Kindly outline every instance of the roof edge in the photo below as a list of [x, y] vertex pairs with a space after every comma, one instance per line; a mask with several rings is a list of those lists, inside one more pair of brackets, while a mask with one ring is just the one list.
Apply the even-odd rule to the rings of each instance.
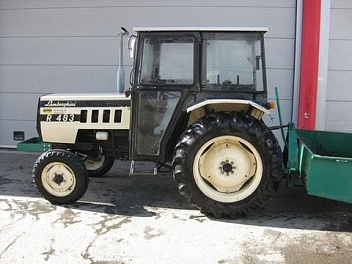
[[269, 28], [265, 27], [135, 27], [134, 26], [133, 31], [138, 32], [147, 32], [174, 31], [225, 31], [232, 32], [236, 31], [241, 32], [267, 32]]

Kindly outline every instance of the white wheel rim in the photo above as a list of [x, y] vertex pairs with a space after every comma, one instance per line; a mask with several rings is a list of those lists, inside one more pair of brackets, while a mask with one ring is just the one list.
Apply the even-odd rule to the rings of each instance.
[[193, 173], [195, 181], [198, 187], [207, 197], [220, 202], [231, 203], [240, 201], [250, 196], [258, 187], [262, 178], [263, 170], [262, 160], [259, 153], [251, 143], [239, 137], [233, 136], [220, 136], [210, 140], [200, 148], [195, 157], [193, 167]]
[[69, 195], [74, 189], [76, 185], [76, 178], [74, 173], [70, 167], [63, 163], [59, 162], [52, 162], [45, 166], [42, 172], [41, 177], [42, 183], [44, 188], [51, 194], [58, 197], [63, 197]]
[[105, 161], [105, 156], [100, 156], [99, 160], [97, 161], [90, 160], [89, 158], [84, 160], [84, 164], [87, 170], [92, 171], [96, 170], [102, 167]]

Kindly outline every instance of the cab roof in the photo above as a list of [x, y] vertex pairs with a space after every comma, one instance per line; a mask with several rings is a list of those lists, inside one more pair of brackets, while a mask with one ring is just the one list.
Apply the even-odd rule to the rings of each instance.
[[214, 31], [225, 32], [223, 31], [230, 32], [267, 32], [269, 28], [265, 27], [135, 27], [132, 31], [139, 32], [163, 32], [184, 31], [204, 31], [204, 32]]

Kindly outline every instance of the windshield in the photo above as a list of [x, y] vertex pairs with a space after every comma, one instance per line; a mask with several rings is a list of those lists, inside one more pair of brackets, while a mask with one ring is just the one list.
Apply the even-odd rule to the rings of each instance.
[[156, 36], [149, 36], [144, 39], [143, 46], [143, 50], [140, 79], [140, 84], [173, 84], [178, 85], [187, 84], [185, 85], [193, 84], [194, 80], [193, 73], [194, 65], [194, 38], [181, 36], [162, 36], [164, 37]]
[[262, 47], [261, 43], [262, 35], [254, 33], [239, 33], [237, 32], [232, 34], [226, 33], [211, 33], [205, 34], [206, 44], [203, 50], [203, 61], [206, 61], [205, 70], [203, 76], [206, 89], [225, 90], [254, 91], [264, 91], [264, 82], [263, 67], [265, 67], [262, 54]]

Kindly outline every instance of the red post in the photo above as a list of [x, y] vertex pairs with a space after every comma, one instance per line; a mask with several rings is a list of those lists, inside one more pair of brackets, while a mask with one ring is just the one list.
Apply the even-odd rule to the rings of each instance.
[[300, 81], [299, 106], [298, 113], [298, 128], [314, 130], [316, 121], [316, 114], [318, 79], [319, 51], [320, 25], [321, 4], [321, 0], [303, 0], [302, 29], [302, 43], [301, 58]]

